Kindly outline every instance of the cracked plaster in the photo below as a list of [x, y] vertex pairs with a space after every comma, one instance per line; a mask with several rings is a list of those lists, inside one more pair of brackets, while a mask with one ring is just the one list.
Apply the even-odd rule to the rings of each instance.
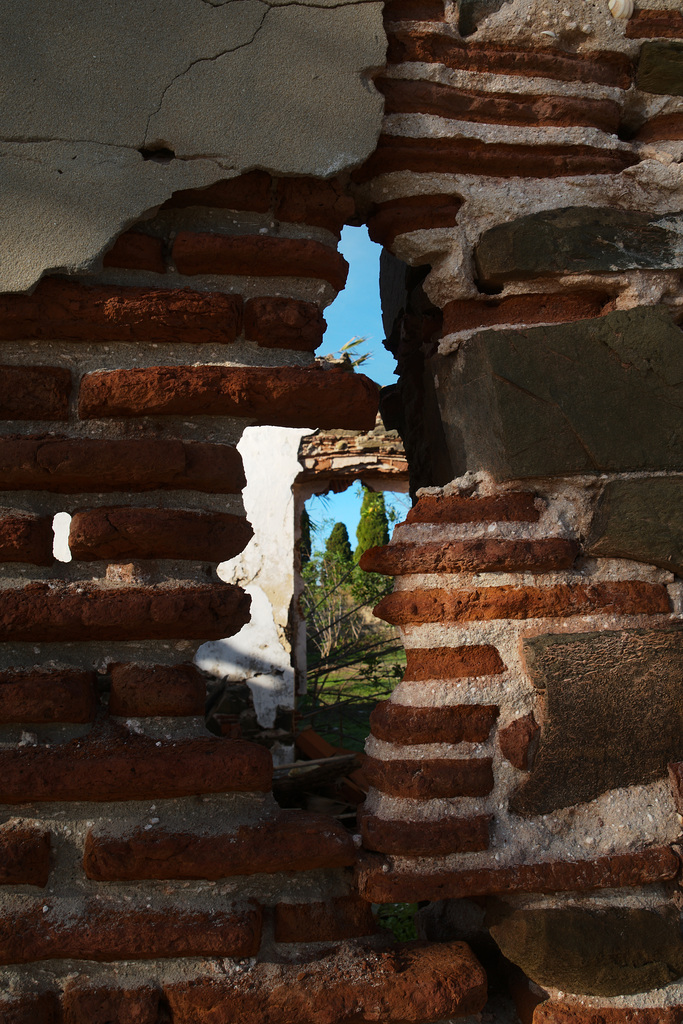
[[[386, 42], [382, 26], [381, 3], [370, 0], [317, 0], [313, 4], [255, 0], [166, 0], [161, 10], [153, 0], [48, 0], [38, 6], [17, 0], [4, 6], [0, 21], [3, 43], [0, 120], [0, 291], [27, 291], [45, 271], [96, 270], [99, 259], [120, 232], [145, 215], [151, 215], [175, 190], [205, 186], [258, 167], [275, 174], [328, 176], [361, 163], [375, 149], [384, 102], [370, 81], [373, 72], [384, 64]], [[139, 150], [163, 148], [176, 155], [167, 162], [144, 159]]]

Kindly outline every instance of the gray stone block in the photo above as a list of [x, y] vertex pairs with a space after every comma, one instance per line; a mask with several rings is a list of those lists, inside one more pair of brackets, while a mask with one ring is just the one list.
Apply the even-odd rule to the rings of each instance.
[[683, 576], [683, 477], [650, 477], [645, 479], [612, 481], [606, 485], [598, 503], [586, 545], [588, 553], [592, 555], [632, 559], [665, 568]]

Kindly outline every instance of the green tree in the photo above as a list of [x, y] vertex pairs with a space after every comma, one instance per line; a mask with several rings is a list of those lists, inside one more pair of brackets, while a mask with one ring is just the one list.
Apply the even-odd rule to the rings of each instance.
[[351, 566], [352, 560], [352, 551], [347, 528], [344, 523], [336, 522], [326, 542], [324, 560], [333, 560], [345, 565]]
[[389, 528], [384, 495], [382, 492], [373, 492], [364, 486], [360, 517], [360, 521], [356, 532], [357, 544], [353, 559], [358, 563], [363, 553], [370, 548], [387, 544], [389, 540]]
[[300, 562], [302, 569], [310, 561], [312, 549], [311, 544], [311, 521], [305, 506], [300, 521], [300, 540], [299, 544]]

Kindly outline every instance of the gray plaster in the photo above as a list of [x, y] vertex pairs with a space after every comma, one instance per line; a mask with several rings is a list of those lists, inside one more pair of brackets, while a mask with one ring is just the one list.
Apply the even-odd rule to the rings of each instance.
[[[245, 0], [168, 0], [161, 7], [153, 0], [47, 0], [39, 5], [17, 0], [4, 6], [0, 20], [3, 43], [3, 99], [0, 121], [0, 290], [25, 291], [46, 271], [94, 269], [113, 238], [141, 216], [152, 213], [176, 190], [206, 185], [259, 166], [273, 173], [328, 176], [359, 164], [374, 150], [384, 103], [369, 78], [384, 63], [385, 46], [380, 3], [373, 0], [316, 0], [312, 4]], [[138, 151], [164, 147], [176, 155], [164, 163], [144, 158]]]

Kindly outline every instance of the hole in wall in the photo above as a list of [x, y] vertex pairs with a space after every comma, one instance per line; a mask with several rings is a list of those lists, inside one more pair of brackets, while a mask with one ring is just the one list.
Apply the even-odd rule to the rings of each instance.
[[164, 164], [170, 163], [176, 156], [173, 150], [163, 146], [147, 148], [143, 147], [138, 150], [143, 159]]
[[67, 512], [58, 512], [53, 519], [53, 554], [56, 560], [63, 562], [70, 562], [72, 559], [68, 541], [70, 526], [72, 517]]

